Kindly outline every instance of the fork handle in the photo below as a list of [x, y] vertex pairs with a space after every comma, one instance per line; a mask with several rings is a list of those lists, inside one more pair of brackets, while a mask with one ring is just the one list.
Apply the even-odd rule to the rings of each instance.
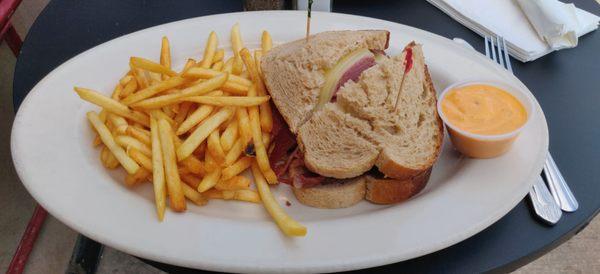
[[579, 205], [573, 194], [562, 175], [550, 153], [548, 153], [544, 166], [544, 173], [546, 176], [549, 186], [551, 192], [554, 198], [559, 205], [562, 210], [566, 212], [573, 212], [577, 210]]
[[539, 218], [543, 221], [549, 225], [553, 225], [557, 223], [560, 219], [562, 215], [562, 212], [558, 204], [553, 199], [551, 194], [545, 184], [541, 176], [537, 176], [533, 185], [529, 192], [529, 196], [531, 200], [533, 207], [534, 211]]

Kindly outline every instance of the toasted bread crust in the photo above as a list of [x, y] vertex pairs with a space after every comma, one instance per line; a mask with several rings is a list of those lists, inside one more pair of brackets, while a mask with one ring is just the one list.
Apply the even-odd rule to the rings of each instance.
[[347, 180], [340, 180], [337, 182], [306, 188], [300, 188], [292, 187], [293, 192], [298, 200], [303, 204], [312, 207], [332, 209], [349, 207], [359, 202], [364, 199], [366, 192], [366, 181], [365, 176], [359, 177]]
[[[436, 149], [435, 157], [431, 158], [429, 162], [423, 164], [421, 168], [415, 169], [406, 167], [401, 165], [386, 156], [382, 153], [378, 159], [376, 165], [380, 171], [388, 177], [403, 180], [416, 176], [424, 172], [434, 164], [440, 154], [443, 140], [444, 129], [443, 128], [443, 123], [437, 112], [437, 108], [435, 108], [435, 112], [437, 124], [440, 133], [436, 142]], [[425, 64], [425, 82], [429, 90], [435, 94], [435, 89], [427, 66]], [[437, 105], [437, 96], [432, 96], [430, 100], [434, 101], [430, 103], [433, 105]]]
[[426, 185], [429, 179], [431, 172], [431, 167], [423, 172], [411, 178], [402, 180], [386, 178], [382, 179], [379, 179], [369, 175], [366, 175], [367, 189], [365, 199], [373, 203], [380, 204], [389, 204], [398, 203], [406, 200], [420, 192]]
[[292, 187], [293, 192], [298, 200], [305, 205], [313, 207], [331, 209], [348, 207], [354, 205], [364, 199], [376, 204], [392, 204], [402, 202], [414, 196], [424, 189], [430, 177], [432, 168], [429, 168], [413, 177], [401, 180], [390, 178], [377, 178], [371, 175], [366, 175], [347, 180], [339, 180], [339, 182], [307, 188], [298, 188]]

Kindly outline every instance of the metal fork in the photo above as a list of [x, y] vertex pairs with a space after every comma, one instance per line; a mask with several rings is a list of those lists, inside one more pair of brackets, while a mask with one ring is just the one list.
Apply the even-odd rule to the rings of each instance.
[[[556, 224], [562, 215], [560, 204], [561, 200], [552, 195], [540, 175], [536, 179], [535, 183], [528, 193], [531, 200], [535, 212], [542, 220], [551, 225]], [[486, 56], [499, 64], [512, 73], [513, 72], [505, 40], [499, 36], [494, 37], [496, 38], [485, 36], [485, 50]], [[545, 166], [552, 167], [548, 164], [543, 167], [549, 182], [552, 181], [553, 177], [548, 175]], [[554, 174], [555, 175], [560, 173], [556, 167]], [[546, 163], [551, 160], [549, 152]], [[575, 200], [571, 193], [570, 197]], [[556, 188], [555, 191], [561, 191]], [[554, 183], [550, 183], [551, 187]]]

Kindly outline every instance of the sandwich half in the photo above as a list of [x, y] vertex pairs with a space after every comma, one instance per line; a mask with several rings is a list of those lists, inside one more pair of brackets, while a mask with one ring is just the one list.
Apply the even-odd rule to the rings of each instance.
[[380, 204], [388, 204], [400, 202], [409, 198], [423, 189], [428, 181], [431, 169], [439, 155], [443, 138], [443, 126], [436, 109], [436, 94], [423, 55], [422, 47], [414, 42], [407, 45], [400, 56], [387, 57], [384, 51], [388, 46], [389, 32], [382, 30], [367, 30], [363, 31], [330, 31], [311, 36], [308, 42], [303, 39], [278, 46], [263, 57], [261, 64], [266, 86], [279, 113], [274, 113], [273, 146], [270, 154], [271, 164], [280, 181], [291, 185], [298, 200], [306, 205], [323, 208], [337, 208], [350, 206], [364, 199]]

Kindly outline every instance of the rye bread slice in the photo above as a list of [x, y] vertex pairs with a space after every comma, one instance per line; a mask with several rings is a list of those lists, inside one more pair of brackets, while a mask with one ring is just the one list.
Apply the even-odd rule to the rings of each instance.
[[352, 206], [364, 199], [366, 194], [366, 180], [364, 175], [356, 178], [337, 181], [308, 188], [299, 188], [291, 187], [296, 197], [301, 203], [312, 207], [332, 209], [337, 208], [343, 208]]
[[[421, 46], [411, 42], [401, 56], [385, 59], [363, 72], [357, 82], [349, 81], [337, 92], [337, 102], [328, 103], [322, 110], [315, 112], [309, 120], [300, 126], [297, 137], [300, 149], [304, 152], [307, 169], [327, 177], [347, 178], [359, 175], [367, 171], [375, 164], [388, 178], [407, 179], [422, 173], [433, 165], [439, 154], [443, 137], [443, 125], [437, 113], [435, 91], [425, 63]], [[405, 69], [408, 62], [412, 62], [410, 69]]]
[[331, 31], [319, 33], [311, 36], [308, 43], [304, 38], [273, 48], [262, 59], [261, 66], [266, 86], [276, 106], [289, 126], [292, 133], [296, 134], [299, 127], [307, 120], [317, 103], [321, 88], [325, 81], [325, 72], [335, 66], [342, 57], [358, 49], [365, 48], [382, 51], [386, 49], [388, 45], [389, 32], [385, 30], [362, 30], [360, 31]]
[[380, 204], [390, 204], [402, 202], [412, 197], [424, 189], [429, 179], [431, 172], [431, 168], [430, 168], [410, 178], [404, 179], [380, 178], [369, 175], [365, 175], [366, 181], [366, 186], [365, 199], [373, 203]]

